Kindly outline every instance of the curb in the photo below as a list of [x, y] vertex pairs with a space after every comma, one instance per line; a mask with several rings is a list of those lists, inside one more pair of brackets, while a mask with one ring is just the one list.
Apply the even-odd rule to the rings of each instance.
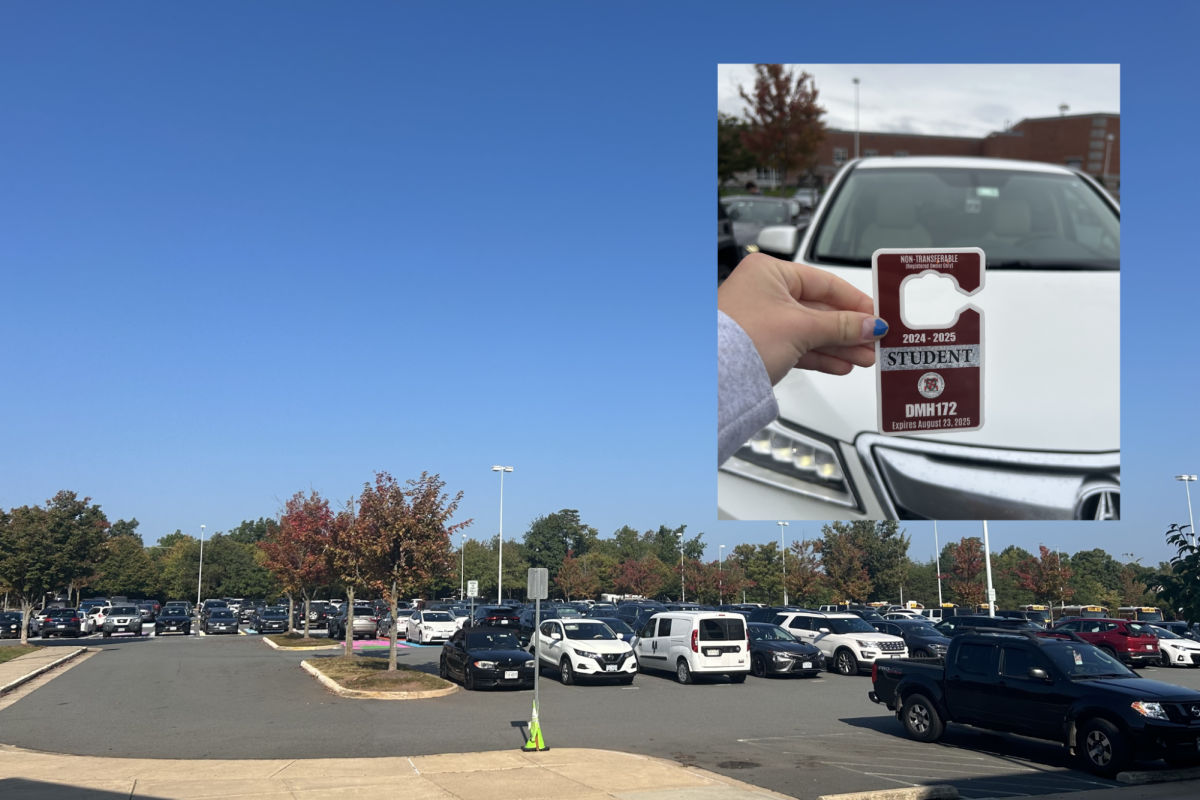
[[954, 786], [946, 785], [928, 785], [915, 787], [829, 795], [820, 796], [817, 800], [959, 800], [960, 796], [958, 791]]
[[0, 686], [0, 696], [1, 696], [15, 689], [38, 676], [88, 651], [88, 647], [82, 647], [11, 682], [3, 686]]
[[301, 661], [301, 667], [307, 672], [316, 677], [318, 681], [337, 695], [342, 697], [364, 699], [405, 700], [428, 699], [446, 696], [460, 691], [461, 687], [453, 685], [445, 689], [404, 692], [373, 691], [346, 689], [332, 679], [322, 673], [308, 661]]
[[277, 650], [302, 652], [306, 651], [338, 649], [339, 645], [332, 645], [309, 647], [283, 647], [278, 645], [264, 635], [262, 640], [270, 647]]
[[1119, 773], [1114, 780], [1120, 783], [1134, 785], [1200, 779], [1200, 768], [1193, 767], [1184, 769], [1149, 771], [1131, 771]]

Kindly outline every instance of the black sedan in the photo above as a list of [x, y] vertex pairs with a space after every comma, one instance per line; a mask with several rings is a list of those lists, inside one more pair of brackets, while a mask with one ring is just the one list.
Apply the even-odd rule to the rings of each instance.
[[469, 627], [476, 628], [489, 628], [496, 627], [516, 630], [519, 623], [519, 614], [509, 606], [482, 606], [475, 609], [473, 618], [469, 622]]
[[22, 616], [21, 612], [0, 612], [0, 639], [7, 638], [21, 638], [21, 633]]
[[203, 623], [203, 633], [210, 635], [221, 633], [239, 634], [238, 618], [233, 610], [228, 608], [213, 608], [209, 613]]
[[159, 613], [155, 621], [155, 635], [160, 636], [166, 633], [180, 633], [186, 635], [191, 634], [192, 618], [184, 607], [176, 606], [168, 606]]
[[910, 658], [941, 658], [945, 656], [951, 640], [944, 636], [925, 620], [910, 619], [912, 620], [886, 620], [872, 623], [874, 628], [883, 633], [904, 638]]
[[491, 628], [476, 628], [457, 631], [444, 645], [439, 664], [439, 675], [445, 680], [459, 680], [468, 691], [490, 686], [496, 687], [505, 686], [532, 689], [534, 678], [534, 657], [521, 649], [515, 633]]
[[288, 614], [286, 609], [274, 608], [266, 608], [253, 616], [250, 621], [250, 625], [257, 633], [267, 633], [286, 632], [288, 628]]
[[777, 625], [764, 623], [749, 623], [748, 630], [750, 639], [751, 671], [757, 677], [765, 678], [773, 674], [788, 674], [813, 677], [823, 672], [825, 665], [822, 653], [816, 646], [800, 641], [786, 630]]

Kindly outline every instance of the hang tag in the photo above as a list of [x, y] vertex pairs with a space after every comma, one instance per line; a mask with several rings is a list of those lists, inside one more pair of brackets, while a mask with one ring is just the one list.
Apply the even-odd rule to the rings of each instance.
[[872, 259], [875, 313], [890, 325], [888, 332], [876, 343], [878, 431], [886, 435], [907, 435], [978, 430], [984, 425], [984, 323], [982, 310], [971, 304], [964, 305], [947, 326], [907, 325], [901, 309], [905, 283], [933, 271], [952, 280], [959, 295], [974, 296], [985, 287], [986, 256], [981, 248], [876, 249]]

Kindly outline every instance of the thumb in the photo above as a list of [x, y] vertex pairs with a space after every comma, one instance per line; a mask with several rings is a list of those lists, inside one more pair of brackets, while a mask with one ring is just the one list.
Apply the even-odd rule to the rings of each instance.
[[820, 347], [861, 345], [873, 343], [887, 333], [888, 325], [885, 321], [873, 315], [843, 310], [830, 310], [826, 311], [805, 308], [800, 337], [804, 343], [806, 352]]

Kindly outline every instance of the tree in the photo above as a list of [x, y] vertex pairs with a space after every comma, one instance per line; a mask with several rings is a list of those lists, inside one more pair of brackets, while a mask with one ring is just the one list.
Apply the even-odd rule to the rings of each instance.
[[563, 509], [557, 512], [535, 518], [524, 535], [524, 544], [527, 550], [531, 566], [548, 569], [551, 576], [556, 575], [568, 551], [572, 551], [578, 556], [586, 554], [597, 538], [597, 530], [580, 522], [579, 511], [572, 509]]
[[651, 598], [658, 594], [670, 574], [669, 569], [652, 553], [640, 560], [626, 560], [619, 565], [615, 578], [615, 587], [619, 592]]
[[[90, 505], [91, 498], [79, 499], [75, 492], [63, 490], [47, 501], [45, 521], [47, 528], [46, 536], [58, 544], [57, 557], [60, 583], [50, 588], [67, 587], [69, 601], [72, 593], [78, 598], [79, 590], [94, 574], [96, 561], [100, 556], [100, 548], [111, 525], [99, 505]], [[131, 535], [136, 535], [137, 520], [127, 523], [121, 520], [122, 530]], [[140, 546], [141, 538], [136, 537]]]
[[363, 530], [355, 511], [354, 499], [352, 498], [345, 509], [335, 515], [331, 524], [328, 554], [333, 575], [341, 581], [346, 591], [347, 610], [344, 654], [348, 657], [353, 657], [353, 613], [356, 591], [367, 586], [372, 579], [373, 555], [363, 535]]
[[789, 550], [787, 565], [786, 585], [790, 600], [797, 602], [804, 606], [816, 607], [825, 592], [826, 583], [820, 560], [820, 542], [807, 540], [793, 542]]
[[136, 532], [140, 524], [136, 517], [128, 521], [121, 519], [111, 525], [108, 531], [108, 537], [113, 538], [120, 536], [129, 536], [136, 537], [140, 543], [143, 538]]
[[1070, 568], [1061, 562], [1058, 553], [1050, 550], [1044, 546], [1039, 546], [1039, 557], [1028, 556], [1013, 571], [1020, 587], [1031, 592], [1039, 600], [1051, 606], [1057, 600], [1064, 602], [1073, 596], [1074, 590], [1069, 584], [1073, 574]]
[[779, 545], [773, 541], [768, 543], [755, 545], [748, 543], [736, 545], [726, 563], [727, 568], [730, 562], [736, 563], [743, 570], [745, 582], [741, 588], [747, 591], [754, 602], [773, 602], [777, 599], [782, 601], [782, 566]]
[[1170, 570], [1162, 569], [1155, 582], [1161, 587], [1158, 595], [1170, 604], [1170, 608], [1177, 617], [1191, 622], [1200, 619], [1200, 547], [1188, 541], [1187, 535], [1176, 526], [1172, 525], [1166, 536], [1167, 543], [1176, 548], [1176, 553], [1169, 561]]
[[941, 577], [949, 579], [951, 589], [961, 604], [973, 607], [980, 605], [984, 601], [985, 587], [978, 579], [984, 569], [982, 541], [976, 537], [965, 537], [957, 543], [952, 543], [950, 550], [951, 560], [950, 572]]
[[289, 631], [294, 617], [294, 598], [298, 594], [304, 601], [304, 636], [309, 637], [310, 604], [315, 589], [329, 580], [331, 573], [327, 552], [330, 543], [333, 515], [328, 502], [313, 489], [307, 497], [300, 491], [288, 500], [278, 524], [269, 529], [265, 538], [256, 544], [264, 555], [264, 564], [289, 596]]
[[244, 520], [236, 527], [225, 533], [230, 540], [243, 544], [256, 544], [269, 538], [279, 528], [279, 523], [270, 518], [261, 517], [254, 521]]
[[24, 506], [7, 513], [1, 512], [0, 521], [4, 526], [0, 529], [0, 580], [19, 601], [22, 615], [21, 644], [28, 644], [28, 624], [33, 607], [56, 582], [54, 544], [46, 534], [45, 510], [37, 506]]
[[739, 93], [748, 105], [748, 129], [742, 133], [742, 144], [762, 165], [773, 167], [781, 173], [781, 186], [785, 185], [788, 171], [807, 171], [815, 160], [818, 149], [825, 136], [825, 127], [820, 118], [826, 110], [817, 104], [818, 92], [810, 74], [802, 72], [797, 75], [778, 64], [755, 64], [756, 78], [752, 96], [739, 87]]
[[[449, 572], [452, 559], [451, 536], [471, 524], [471, 520], [452, 525], [448, 524], [461, 501], [462, 491], [452, 498], [442, 491], [445, 485], [439, 476], [423, 472], [418, 480], [409, 480], [403, 488], [388, 472], [376, 472], [374, 485], [367, 483], [359, 499], [358, 540], [367, 551], [368, 564], [366, 584], [380, 590], [390, 606], [393, 621], [397, 618], [398, 596], [426, 589], [442, 574]], [[389, 645], [388, 671], [396, 671], [396, 626], [392, 624]]]
[[864, 601], [870, 596], [873, 586], [866, 564], [866, 550], [858, 544], [859, 535], [852, 526], [833, 522], [822, 527], [823, 539], [819, 550], [827, 580], [835, 602]]
[[755, 587], [747, 578], [745, 571], [738, 562], [728, 559], [719, 567], [718, 578], [718, 602], [740, 602], [743, 592]]
[[756, 166], [753, 157], [744, 147], [742, 137], [746, 129], [745, 123], [736, 116], [718, 112], [718, 177], [719, 185], [723, 185], [734, 179], [736, 173], [750, 170]]
[[600, 581], [594, 572], [586, 572], [580, 559], [576, 559], [569, 550], [561, 563], [555, 582], [565, 599], [569, 601], [573, 597], [592, 597], [600, 592]]
[[138, 597], [146, 597], [152, 595], [158, 587], [158, 573], [139, 536], [125, 534], [109, 538], [102, 546], [93, 587], [103, 595], [110, 596], [124, 595]]

